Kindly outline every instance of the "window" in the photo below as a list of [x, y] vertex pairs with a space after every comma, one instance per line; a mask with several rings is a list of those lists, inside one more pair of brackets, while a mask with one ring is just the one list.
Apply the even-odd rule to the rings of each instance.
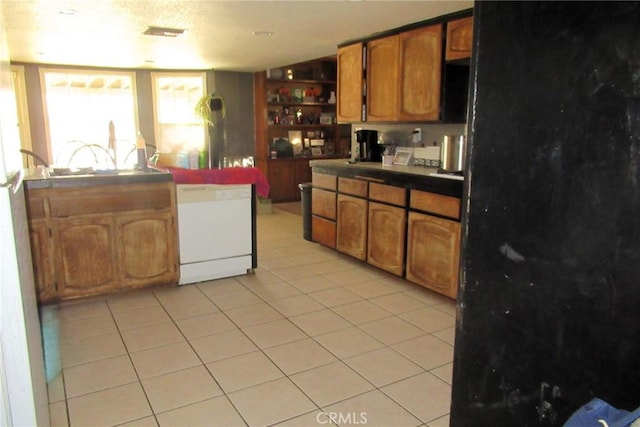
[[183, 152], [200, 151], [205, 149], [207, 141], [206, 125], [195, 115], [195, 108], [198, 102], [206, 93], [206, 76], [204, 72], [178, 73], [151, 73], [155, 111], [154, 120], [155, 139], [158, 152]]
[[32, 146], [29, 121], [29, 114], [27, 104], [25, 73], [24, 66], [11, 65], [11, 72], [14, 89], [16, 97], [16, 105], [18, 116], [18, 126], [20, 134], [21, 148], [29, 150], [33, 150]]
[[131, 72], [73, 70], [53, 69], [40, 69], [48, 144], [53, 165], [67, 167], [132, 168], [137, 161], [135, 146], [138, 126], [135, 84], [135, 74]]

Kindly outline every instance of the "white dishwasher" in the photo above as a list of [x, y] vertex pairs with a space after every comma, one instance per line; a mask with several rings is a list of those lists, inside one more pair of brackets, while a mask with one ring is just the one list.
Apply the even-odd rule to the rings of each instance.
[[180, 285], [245, 274], [257, 267], [257, 260], [255, 234], [255, 188], [251, 185], [180, 184], [176, 185], [177, 201], [180, 260]]

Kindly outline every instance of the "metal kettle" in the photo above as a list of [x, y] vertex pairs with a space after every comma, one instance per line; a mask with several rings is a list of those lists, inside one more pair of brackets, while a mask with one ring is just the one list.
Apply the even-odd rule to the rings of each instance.
[[441, 169], [447, 172], [463, 172], [465, 169], [466, 145], [466, 139], [464, 135], [445, 135], [442, 144], [440, 153]]

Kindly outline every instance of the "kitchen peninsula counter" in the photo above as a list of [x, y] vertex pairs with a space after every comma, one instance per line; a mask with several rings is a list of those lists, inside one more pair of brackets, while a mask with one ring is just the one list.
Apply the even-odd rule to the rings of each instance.
[[42, 303], [123, 291], [161, 284], [178, 284], [178, 265], [177, 217], [175, 187], [171, 173], [153, 170], [148, 172], [125, 171], [91, 175], [73, 175], [45, 178], [29, 177], [25, 179], [26, 202], [35, 278], [39, 301]]
[[312, 170], [311, 224], [312, 240], [412, 282], [454, 299], [457, 295], [461, 223], [461, 202], [464, 180], [432, 175], [438, 169], [418, 166], [384, 166], [380, 163], [368, 162], [353, 163], [343, 160], [315, 160], [310, 162]]
[[328, 160], [311, 160], [310, 165], [314, 172], [336, 175], [352, 178], [362, 177], [382, 181], [387, 184], [412, 189], [431, 192], [460, 198], [462, 196], [463, 180], [441, 177], [436, 177], [429, 175], [439, 170], [433, 167], [392, 165], [384, 166], [379, 162], [353, 162], [343, 159], [330, 159]]

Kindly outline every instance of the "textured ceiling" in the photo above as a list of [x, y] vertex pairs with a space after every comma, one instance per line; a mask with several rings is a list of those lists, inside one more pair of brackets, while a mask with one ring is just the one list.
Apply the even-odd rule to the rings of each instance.
[[[257, 71], [335, 54], [339, 43], [472, 7], [473, 1], [240, 1], [195, 0], [1, 0], [11, 59], [18, 62], [115, 67], [123, 68], [188, 69], [211, 69], [237, 71]], [[142, 35], [149, 25], [187, 29], [185, 34], [176, 39]], [[254, 31], [272, 31], [273, 35], [253, 36]]]

